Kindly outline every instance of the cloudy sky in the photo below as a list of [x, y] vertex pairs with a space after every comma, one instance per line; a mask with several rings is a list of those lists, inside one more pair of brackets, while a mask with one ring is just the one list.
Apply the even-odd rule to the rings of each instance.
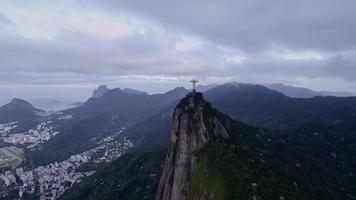
[[145, 90], [152, 93], [161, 92], [179, 85], [188, 86], [188, 81], [195, 76], [204, 84], [234, 81], [260, 83], [285, 83], [291, 85], [308, 87], [317, 90], [349, 91], [356, 92], [356, 0], [272, 0], [230, 0], [211, 1], [207, 0], [179, 0], [175, 1], [159, 0], [148, 1], [136, 0], [125, 1], [117, 0], [0, 0], [0, 104], [14, 96], [25, 97], [67, 96], [77, 100], [88, 97], [93, 88], [100, 84], [107, 84], [112, 87], [131, 87]]

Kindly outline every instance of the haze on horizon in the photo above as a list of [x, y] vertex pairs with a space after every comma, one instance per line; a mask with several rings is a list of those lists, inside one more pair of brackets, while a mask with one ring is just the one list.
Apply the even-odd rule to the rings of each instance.
[[14, 97], [40, 98], [55, 97], [67, 97], [75, 100], [87, 98], [95, 87], [101, 84], [107, 84], [111, 87], [129, 87], [144, 90], [151, 93], [162, 92], [177, 86], [189, 86], [188, 79], [197, 78], [202, 84], [221, 83], [232, 81], [255, 83], [280, 83], [311, 88], [315, 90], [327, 90], [356, 92], [356, 32], [355, 13], [356, 2], [352, 0], [337, 1], [333, 0], [267, 1], [260, 0], [242, 1], [225, 0], [221, 1], [167, 1], [159, 0], [146, 3], [135, 0], [130, 1], [112, 0], [105, 1], [93, 0], [58, 0], [54, 1], [34, 0], [23, 1], [17, 0], [0, 0], [0, 104]]

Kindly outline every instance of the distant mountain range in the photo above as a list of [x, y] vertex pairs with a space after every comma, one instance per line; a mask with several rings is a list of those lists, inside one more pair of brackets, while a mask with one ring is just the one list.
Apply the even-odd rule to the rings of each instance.
[[[170, 130], [170, 122], [174, 107], [179, 99], [185, 96], [189, 91], [181, 86], [166, 93], [150, 95], [143, 92], [132, 90], [124, 90], [117, 88], [108, 90], [100, 97], [93, 97], [77, 107], [62, 111], [63, 116], [70, 115], [74, 118], [63, 122], [57, 122], [61, 133], [43, 145], [43, 149], [34, 153], [34, 157], [41, 164], [60, 158], [65, 158], [69, 155], [92, 147], [91, 139], [98, 136], [102, 137], [109, 134], [122, 127], [127, 127], [125, 133], [134, 143], [136, 148], [145, 148], [168, 141]], [[327, 97], [299, 98], [291, 98], [279, 92], [260, 85], [248, 84], [229, 83], [221, 85], [213, 85], [200, 89], [205, 90], [204, 95], [206, 99], [212, 102], [213, 106], [232, 117], [245, 123], [252, 125], [284, 130], [296, 127], [311, 121], [342, 126], [354, 126], [356, 116], [355, 97]], [[26, 129], [34, 124], [40, 119], [38, 114], [44, 112], [28, 104], [22, 103], [28, 106], [15, 106], [16, 109], [12, 110], [10, 114], [4, 114], [13, 106], [5, 105], [0, 108], [0, 118], [3, 122], [14, 121], [23, 121], [29, 124]], [[15, 100], [12, 104], [17, 105]], [[62, 145], [67, 146], [64, 150]], [[52, 116], [50, 120], [55, 121]]]
[[310, 98], [312, 97], [319, 96], [334, 96], [339, 97], [356, 96], [356, 94], [355, 94], [348, 92], [340, 92], [324, 91], [320, 91], [318, 92], [307, 88], [299, 87], [295, 87], [282, 84], [266, 84], [265, 86], [269, 88], [280, 92], [290, 97]]
[[[282, 93], [290, 97], [305, 98], [311, 98], [317, 96], [334, 96], [339, 97], [356, 96], [356, 94], [349, 92], [343, 92], [321, 91], [315, 91], [307, 88], [290, 86], [278, 83], [279, 84], [265, 84], [264, 86]], [[49, 111], [53, 111], [64, 110], [70, 108], [76, 107], [82, 104], [84, 101], [70, 99], [63, 97], [38, 97], [36, 98], [24, 98], [29, 102], [30, 102], [37, 107], [43, 110]], [[106, 86], [108, 85], [99, 85], [93, 92], [91, 97], [98, 98], [104, 95], [107, 91], [112, 90]], [[197, 85], [197, 92], [204, 92], [215, 87], [220, 86], [217, 84], [211, 84], [207, 85]], [[148, 94], [147, 92], [129, 88], [121, 89], [127, 93], [136, 94]]]
[[147, 117], [159, 112], [173, 102], [178, 100], [188, 93], [189, 91], [181, 87], [178, 87], [174, 89], [163, 94], [159, 94], [149, 95], [145, 93], [137, 92], [131, 92], [134, 90], [131, 90], [128, 92], [119, 88], [112, 89], [108, 91], [100, 98], [90, 98], [87, 102], [83, 103], [80, 107], [67, 110], [73, 113], [80, 118], [96, 117], [100, 115], [104, 115], [111, 118], [111, 120], [118, 121], [117, 124], [125, 125], [134, 123], [139, 121]]
[[[127, 92], [119, 88], [112, 89], [106, 92], [102, 97], [89, 99], [79, 107], [68, 109], [62, 112], [62, 116], [72, 116], [72, 118], [64, 122], [60, 122], [59, 131], [61, 133], [43, 145], [41, 149], [33, 153], [34, 159], [38, 165], [64, 159], [74, 154], [93, 148], [96, 144], [94, 138], [101, 138], [115, 133], [123, 127], [138, 127], [135, 125], [161, 112], [186, 95], [189, 91], [180, 87], [163, 94], [150, 95], [146, 94]], [[141, 134], [144, 129], [141, 129], [140, 132]]]
[[[347, 92], [324, 91], [315, 91], [311, 89], [303, 87], [299, 87], [291, 86], [280, 83], [275, 83], [277, 84], [261, 84], [264, 86], [270, 89], [277, 91], [286, 95], [286, 96], [298, 98], [311, 98], [317, 96], [330, 96], [343, 97], [356, 96], [356, 94], [355, 93]], [[216, 87], [220, 85], [218, 84], [212, 84], [208, 85], [198, 85], [197, 87], [197, 91], [200, 92], [204, 92], [208, 90]], [[232, 82], [229, 84], [238, 84], [238, 82]], [[253, 84], [256, 85], [258, 84]]]
[[[228, 120], [222, 124], [234, 129], [230, 131], [242, 140], [224, 141], [213, 146], [214, 151], [201, 154], [213, 160], [215, 149], [233, 157], [233, 163], [241, 163], [239, 170], [248, 169], [258, 170], [260, 177], [267, 179], [268, 175], [241, 158], [234, 157], [236, 152], [250, 155], [256, 162], [261, 152], [265, 155], [264, 159], [269, 166], [276, 167], [282, 170], [290, 170], [297, 175], [292, 177], [299, 180], [298, 185], [304, 185], [301, 189], [305, 198], [311, 197], [305, 194], [305, 185], [308, 181], [322, 185], [322, 189], [329, 198], [331, 193], [335, 193], [340, 198], [339, 187], [334, 185], [334, 176], [330, 173], [340, 175], [342, 184], [352, 184], [355, 179], [342, 177], [341, 170], [350, 173], [355, 170], [347, 160], [352, 159], [353, 151], [347, 150], [355, 144], [353, 134], [356, 130], [356, 97], [347, 97], [317, 96], [309, 98], [294, 98], [270, 88], [261, 85], [234, 83], [199, 87], [199, 91], [203, 91], [204, 98], [212, 104], [211, 109], [218, 109], [224, 113], [223, 121]], [[103, 176], [104, 179], [123, 186], [122, 190], [118, 190], [104, 183], [103, 184], [116, 194], [122, 194], [126, 191], [138, 190], [136, 198], [125, 196], [129, 199], [139, 199], [145, 197], [151, 199], [158, 183], [164, 156], [164, 146], [169, 144], [172, 131], [173, 112], [177, 105], [190, 91], [184, 88], [179, 87], [165, 93], [151, 95], [144, 92], [131, 89], [122, 89], [118, 88], [109, 89], [100, 96], [92, 97], [76, 107], [53, 113], [48, 113], [36, 108], [24, 100], [15, 99], [8, 104], [0, 107], [0, 123], [6, 123], [15, 121], [19, 123], [19, 128], [25, 130], [42, 121], [51, 121], [51, 125], [59, 133], [30, 152], [36, 166], [64, 160], [72, 155], [95, 148], [101, 139], [116, 133], [124, 127], [124, 131], [120, 136], [128, 139], [134, 144], [131, 154], [107, 166], [107, 172], [100, 170], [93, 177]], [[274, 185], [272, 189], [281, 192], [278, 187], [284, 188], [287, 192], [293, 192], [288, 181], [283, 178], [286, 174], [282, 171], [273, 171], [273, 177], [282, 182], [286, 181], [288, 188], [273, 182], [260, 180], [255, 176], [248, 173], [242, 176], [236, 176], [232, 183], [241, 177], [245, 184], [250, 186], [253, 182], [264, 187], [260, 191], [263, 196], [268, 195], [267, 184]], [[316, 163], [320, 163], [324, 171], [324, 176], [330, 176], [333, 180], [316, 181], [312, 178], [316, 172]], [[298, 170], [291, 167], [300, 161], [307, 162], [305, 170], [311, 170], [310, 178], [300, 176]], [[89, 187], [90, 191], [107, 194], [109, 200], [110, 192], [93, 189], [91, 183], [99, 183], [95, 180], [88, 179], [85, 186], [79, 185], [75, 187]], [[151, 175], [146, 175], [139, 170], [122, 168], [125, 163], [150, 171]], [[241, 151], [234, 149], [231, 153], [227, 145], [241, 146]], [[229, 168], [220, 169], [213, 168], [213, 170], [229, 171], [233, 174], [239, 172]], [[223, 165], [229, 167], [226, 159], [217, 157]], [[154, 152], [153, 156], [143, 159], [143, 155], [147, 155], [148, 151]], [[332, 169], [328, 168], [328, 161], [334, 166], [346, 164]], [[267, 142], [269, 138], [276, 147], [270, 147]], [[238, 124], [242, 130], [235, 131], [234, 124]], [[275, 163], [288, 162], [285, 167]], [[185, 106], [189, 111], [189, 105], [180, 104], [180, 108]], [[319, 194], [321, 192], [312, 190], [312, 194]], [[332, 159], [336, 154], [337, 159], [330, 161], [330, 154]], [[111, 172], [119, 170], [117, 176]], [[132, 177], [125, 177], [126, 173], [130, 173]], [[137, 188], [149, 187], [151, 188], [142, 190]], [[208, 182], [203, 176], [198, 178]], [[204, 188], [194, 188], [199, 192]], [[323, 137], [314, 138], [315, 134]], [[257, 126], [262, 128], [254, 128], [249, 126]], [[246, 145], [251, 149], [244, 149]], [[237, 183], [236, 187], [243, 187]], [[276, 196], [267, 196], [273, 199]], [[289, 193], [282, 196], [288, 197]], [[305, 156], [298, 153], [303, 152]]]
[[[213, 88], [204, 92], [205, 98], [211, 102], [214, 107], [234, 118], [250, 125], [282, 130], [296, 128], [306, 123], [315, 122], [336, 126], [353, 127], [356, 131], [356, 97], [317, 97], [305, 99], [303, 98], [292, 98], [283, 94], [260, 85], [231, 83], [227, 83]], [[140, 148], [145, 147], [150, 147], [168, 140], [171, 126], [169, 122], [172, 120], [172, 114], [176, 103], [169, 106], [164, 110], [136, 124], [135, 126], [129, 127], [125, 133], [134, 142], [136, 147]], [[154, 140], [147, 139], [152, 137]]]
[[[105, 93], [111, 90], [111, 89], [106, 86], [108, 85], [99, 85], [101, 86], [97, 86], [99, 87], [95, 89], [94, 90], [92, 94], [93, 99], [94, 98], [98, 98], [102, 97]], [[138, 90], [129, 88], [124, 88], [123, 91], [130, 94], [143, 94], [148, 95], [148, 93], [143, 91]]]
[[[181, 100], [176, 107], [171, 124], [171, 139], [166, 142], [170, 143], [165, 159], [165, 147], [159, 146], [130, 153], [98, 171], [94, 175], [83, 180], [64, 195], [62, 199], [68, 200], [81, 198], [86, 199], [154, 199], [158, 200], [189, 199], [321, 199], [351, 199], [356, 197], [355, 179], [354, 175], [356, 163], [355, 153], [356, 138], [353, 129], [320, 123], [308, 122], [298, 127], [284, 131], [279, 131], [253, 127], [235, 120], [213, 108], [210, 103], [206, 102], [200, 94], [195, 95], [191, 94]], [[226, 84], [217, 88], [221, 93], [231, 91], [231, 86], [250, 97], [259, 93], [280, 96], [285, 96], [261, 86]]]
[[356, 97], [324, 97], [302, 98], [292, 98], [283, 94], [260, 85], [248, 84], [234, 84], [230, 83], [216, 87], [205, 92], [205, 97], [218, 109], [234, 118], [249, 124], [271, 128], [284, 129], [294, 127], [309, 121], [314, 121], [332, 124], [351, 124], [355, 122], [356, 112]]

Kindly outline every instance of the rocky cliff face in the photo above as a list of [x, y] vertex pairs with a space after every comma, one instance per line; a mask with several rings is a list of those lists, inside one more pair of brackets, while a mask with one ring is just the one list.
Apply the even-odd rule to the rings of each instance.
[[224, 122], [218, 117], [216, 112], [209, 103], [205, 102], [201, 93], [189, 93], [176, 107], [173, 117], [171, 139], [170, 146], [166, 158], [158, 189], [156, 196], [156, 200], [183, 200], [187, 199], [188, 187], [197, 164], [197, 157], [198, 151], [202, 149], [210, 140], [220, 137], [225, 138], [229, 138], [228, 129], [229, 125]]
[[92, 96], [94, 98], [99, 98], [103, 96], [104, 94], [110, 90], [107, 86], [108, 85], [100, 85], [98, 88], [93, 91]]

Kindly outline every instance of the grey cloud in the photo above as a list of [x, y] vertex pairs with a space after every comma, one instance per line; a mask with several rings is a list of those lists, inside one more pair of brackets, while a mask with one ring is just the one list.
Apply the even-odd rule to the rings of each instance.
[[[12, 23], [4, 16], [0, 15], [0, 84], [64, 84], [68, 83], [93, 85], [103, 83], [116, 83], [125, 84], [126, 79], [122, 81], [115, 80], [117, 75], [135, 75], [189, 77], [193, 76], [206, 80], [233, 80], [237, 78], [241, 80], [265, 82], [269, 79], [282, 80], [296, 80], [302, 76], [306, 81], [317, 78], [321, 79], [327, 84], [330, 79], [340, 79], [352, 83], [356, 81], [355, 53], [356, 49], [356, 26], [354, 20], [356, 16], [356, 1], [350, 0], [337, 1], [333, 0], [293, 1], [277, 0], [273, 1], [253, 0], [248, 1], [236, 0], [206, 1], [201, 0], [193, 1], [169, 1], [159, 0], [147, 2], [135, 0], [128, 1], [116, 0], [103, 1], [95, 0], [77, 0], [77, 3], [115, 15], [123, 13], [142, 18], [146, 21], [164, 29], [162, 34], [149, 33], [144, 36], [137, 34], [121, 39], [103, 40], [78, 32], [63, 31], [51, 40], [28, 39], [16, 34], [1, 30], [1, 24]], [[294, 51], [313, 50], [330, 55], [339, 55], [326, 60], [288, 60], [276, 58], [263, 54], [275, 46], [282, 46]], [[174, 44], [181, 34], [204, 40], [203, 48], [185, 53], [174, 52]], [[224, 48], [243, 51], [249, 59], [245, 63], [239, 64], [226, 63]], [[139, 83], [140, 87], [151, 87], [145, 83]], [[157, 88], [164, 87], [156, 83], [151, 86]], [[344, 52], [351, 52], [349, 56], [344, 56]]]
[[217, 50], [211, 45], [206, 45], [203, 50], [194, 51], [184, 54], [177, 54], [174, 49], [175, 40], [170, 38], [163, 38], [157, 35], [143, 35], [136, 34], [122, 39], [106, 40], [97, 39], [83, 33], [71, 32], [63, 32], [51, 40], [35, 39], [28, 39], [16, 34], [10, 35], [0, 33], [0, 70], [4, 73], [8, 73], [16, 71], [43, 73], [71, 72], [80, 74], [115, 75], [125, 74], [168, 75], [190, 75], [194, 73], [202, 73], [206, 74], [213, 73], [217, 64], [221, 64], [223, 59], [221, 50]]
[[312, 79], [316, 78], [323, 79], [333, 78], [336, 79], [341, 79], [345, 81], [356, 82], [356, 62], [341, 55], [338, 55], [326, 60], [321, 60], [295, 61], [281, 59], [271, 58], [266, 58], [251, 60], [245, 63], [240, 65], [236, 64], [230, 64], [225, 66], [225, 74], [232, 74], [250, 77], [252, 76], [265, 75], [269, 75], [272, 77], [289, 77], [290, 80], [295, 79], [298, 77], [302, 77]]
[[[241, 65], [226, 65], [223, 70], [217, 70], [212, 73], [223, 77], [233, 74], [244, 74], [249, 77], [259, 74], [267, 73], [276, 76], [284, 76], [296, 79], [296, 77], [315, 78], [325, 79], [330, 78], [342, 79], [346, 81], [356, 81], [355, 63], [356, 41], [356, 24], [354, 20], [356, 16], [354, 9], [356, 5], [356, 1], [350, 0], [341, 1], [327, 0], [310, 0], [291, 1], [279, 0], [273, 1], [253, 0], [249, 1], [237, 0], [207, 1], [191, 1], [187, 0], [177, 1], [170, 1], [158, 0], [147, 3], [138, 0], [128, 1], [113, 1], [103, 3], [93, 0], [104, 9], [114, 12], [122, 11], [135, 14], [161, 25], [169, 31], [173, 30], [202, 37], [218, 45], [223, 45], [243, 50], [251, 58], [248, 62]], [[343, 56], [337, 56], [323, 60], [287, 60], [264, 56], [263, 52], [279, 46], [284, 47], [296, 52], [310, 50], [331, 55], [342, 55], [346, 52], [352, 52], [351, 59]], [[219, 56], [222, 52], [214, 52]], [[211, 53], [206, 55], [215, 55]]]
[[321, 71], [320, 75], [321, 74], [325, 74], [327, 76], [331, 76], [342, 77], [347, 80], [354, 81], [356, 81], [356, 62], [352, 60], [346, 58], [341, 55], [339, 55], [330, 59], [330, 61], [325, 65], [325, 69]]
[[118, 10], [125, 10], [151, 19], [164, 26], [169, 30], [177, 30], [197, 34], [223, 44], [240, 48], [250, 51], [257, 51], [275, 45], [283, 45], [289, 48], [296, 49], [314, 49], [322, 51], [335, 51], [349, 49], [354, 49], [356, 46], [356, 25], [354, 20], [356, 16], [354, 9], [356, 6], [356, 2], [352, 0], [337, 1], [331, 0], [317, 0], [311, 1], [307, 0], [293, 1], [278, 0], [274, 1], [253, 0], [249, 1], [237, 0], [207, 1], [200, 0], [196, 1], [183, 0], [181, 1], [169, 1], [159, 0], [146, 3], [137, 0], [129, 1], [100, 1], [101, 6], [114, 12]]
[[1, 13], [0, 14], [0, 24], [11, 24], [11, 21], [7, 18]]
[[[61, 35], [53, 40], [44, 40], [28, 39], [14, 35], [10, 36], [2, 35], [0, 39], [0, 58], [1, 62], [0, 67], [1, 70], [13, 70], [41, 72], [57, 72], [65, 71], [69, 72], [88, 73], [113, 71], [120, 73], [142, 67], [150, 63], [139, 60], [148, 57], [156, 57], [161, 52], [159, 44], [137, 37], [124, 40], [107, 41], [97, 40], [86, 35], [74, 33], [69, 33]], [[155, 65], [161, 61], [168, 65], [170, 59], [163, 58], [151, 61]]]

